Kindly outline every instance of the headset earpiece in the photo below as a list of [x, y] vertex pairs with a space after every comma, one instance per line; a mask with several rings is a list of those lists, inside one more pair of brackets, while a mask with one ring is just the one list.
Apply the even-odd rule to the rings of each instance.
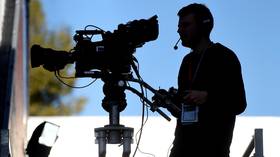
[[210, 19], [206, 19], [201, 22], [204, 24], [209, 23], [211, 20]]

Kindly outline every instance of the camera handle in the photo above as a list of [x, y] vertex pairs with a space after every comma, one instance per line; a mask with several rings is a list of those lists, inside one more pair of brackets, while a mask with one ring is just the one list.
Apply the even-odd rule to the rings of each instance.
[[[125, 87], [125, 89], [129, 90], [140, 97], [141, 98], [148, 104], [150, 105], [151, 109], [149, 109], [153, 112], [156, 111], [167, 120], [169, 121], [171, 120], [164, 112], [160, 110], [158, 106], [154, 104], [150, 101], [141, 93], [135, 89], [131, 87]], [[148, 84], [142, 80], [136, 79], [129, 79], [128, 81], [134, 82], [138, 83], [146, 88], [156, 95], [158, 97], [162, 99], [165, 99], [165, 96], [160, 93], [155, 89]], [[179, 113], [181, 112], [181, 109], [179, 107], [172, 103], [169, 103], [168, 106], [169, 107], [176, 112]]]

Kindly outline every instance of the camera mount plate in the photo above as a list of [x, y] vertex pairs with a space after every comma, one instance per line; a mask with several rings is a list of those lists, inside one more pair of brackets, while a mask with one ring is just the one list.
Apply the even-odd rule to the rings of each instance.
[[133, 143], [133, 135], [134, 129], [129, 127], [125, 127], [124, 125], [106, 125], [106, 126], [98, 128], [95, 128], [95, 133], [96, 141], [95, 141], [99, 148], [99, 157], [105, 157], [106, 155], [106, 144], [122, 144], [123, 146], [123, 157], [129, 157], [131, 150], [131, 143]]

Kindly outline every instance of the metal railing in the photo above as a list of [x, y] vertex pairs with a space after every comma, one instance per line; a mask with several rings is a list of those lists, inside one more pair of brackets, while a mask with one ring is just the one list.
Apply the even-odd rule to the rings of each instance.
[[253, 156], [251, 157], [264, 157], [263, 152], [263, 129], [255, 129], [253, 137], [244, 153], [242, 157], [250, 157], [251, 154], [254, 149], [255, 149], [255, 152]]

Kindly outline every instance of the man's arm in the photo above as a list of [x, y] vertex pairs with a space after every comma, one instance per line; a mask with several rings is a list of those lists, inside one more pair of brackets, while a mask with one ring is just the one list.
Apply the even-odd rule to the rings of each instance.
[[239, 61], [235, 54], [232, 52], [228, 52], [230, 53], [224, 53], [223, 52], [221, 56], [215, 56], [217, 59], [214, 66], [213, 67], [213, 72], [214, 71], [212, 75], [209, 83], [208, 96], [208, 102], [215, 105], [213, 107], [223, 111], [231, 113], [236, 114], [236, 115], [241, 113], [245, 110], [246, 106], [245, 90], [244, 87], [241, 71], [241, 66]]

